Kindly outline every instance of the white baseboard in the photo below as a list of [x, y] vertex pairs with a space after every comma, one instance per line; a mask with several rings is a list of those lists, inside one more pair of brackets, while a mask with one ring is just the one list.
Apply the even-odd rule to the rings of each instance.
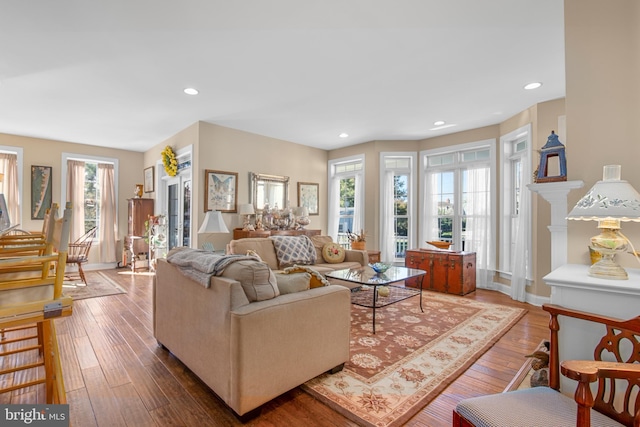
[[[525, 302], [529, 304], [537, 306], [541, 306], [544, 304], [550, 303], [550, 298], [531, 294], [526, 292], [525, 297]], [[510, 286], [499, 283], [493, 282], [491, 288], [484, 288], [484, 289], [496, 291], [500, 292], [506, 295], [511, 295], [511, 290]]]

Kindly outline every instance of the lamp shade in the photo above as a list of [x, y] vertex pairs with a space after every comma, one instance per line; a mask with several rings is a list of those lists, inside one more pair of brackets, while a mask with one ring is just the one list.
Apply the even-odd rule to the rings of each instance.
[[203, 222], [198, 232], [198, 233], [202, 234], [207, 233], [230, 233], [222, 217], [221, 212], [217, 211], [207, 211]]
[[240, 204], [238, 207], [238, 214], [241, 215], [251, 215], [255, 214], [254, 208], [252, 204]]
[[582, 197], [568, 215], [566, 219], [575, 220], [583, 220], [588, 221], [592, 220], [603, 221], [613, 220], [622, 221], [631, 221], [640, 222], [640, 194], [626, 181], [620, 179], [620, 165], [609, 165], [604, 167], [603, 176], [603, 180], [596, 182], [586, 195]]
[[309, 211], [307, 207], [303, 206], [301, 207], [299, 207], [295, 208], [295, 213], [297, 216], [304, 217], [309, 216]]

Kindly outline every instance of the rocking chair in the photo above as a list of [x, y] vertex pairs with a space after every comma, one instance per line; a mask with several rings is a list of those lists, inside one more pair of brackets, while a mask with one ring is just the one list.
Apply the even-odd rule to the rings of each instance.
[[[90, 250], [98, 228], [94, 227], [88, 231], [74, 242], [69, 244], [68, 251], [67, 264], [77, 264], [79, 277], [85, 285], [87, 284], [83, 269], [82, 268], [82, 264], [88, 261]], [[68, 278], [72, 278], [72, 276], [67, 275]]]

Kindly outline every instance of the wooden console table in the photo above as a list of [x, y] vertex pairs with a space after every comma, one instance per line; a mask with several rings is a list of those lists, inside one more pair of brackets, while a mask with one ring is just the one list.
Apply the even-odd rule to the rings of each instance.
[[[423, 285], [423, 290], [430, 290], [452, 294], [465, 295], [476, 290], [476, 256], [475, 252], [460, 252], [444, 250], [414, 249], [406, 251], [405, 266], [410, 268], [419, 269], [427, 271]], [[410, 279], [405, 282], [406, 286], [417, 287], [419, 283], [414, 279]]]
[[264, 230], [246, 231], [240, 228], [235, 228], [233, 231], [233, 239], [235, 240], [245, 238], [264, 237], [275, 236], [277, 235], [281, 236], [286, 235], [290, 236], [307, 235], [307, 236], [320, 235], [322, 230], [299, 229], [301, 230]]

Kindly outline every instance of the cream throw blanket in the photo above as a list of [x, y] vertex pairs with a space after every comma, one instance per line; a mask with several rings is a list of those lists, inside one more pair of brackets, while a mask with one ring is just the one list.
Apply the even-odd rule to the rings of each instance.
[[173, 249], [168, 253], [167, 258], [168, 262], [177, 266], [183, 275], [201, 284], [207, 288], [210, 286], [210, 280], [212, 276], [220, 276], [228, 265], [234, 262], [244, 260], [252, 260], [256, 262], [260, 262], [257, 257], [245, 255], [218, 255], [208, 251], [183, 247]]

